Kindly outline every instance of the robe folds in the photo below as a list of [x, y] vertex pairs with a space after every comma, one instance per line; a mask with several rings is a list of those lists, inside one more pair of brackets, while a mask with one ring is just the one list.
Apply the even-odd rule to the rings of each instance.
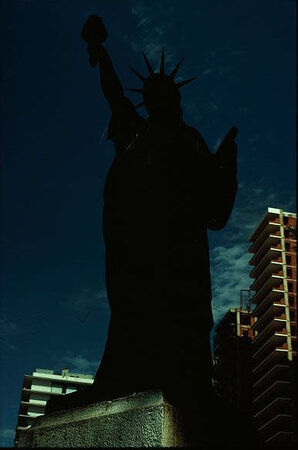
[[236, 144], [212, 154], [200, 134], [180, 120], [175, 123], [157, 123], [149, 119], [145, 120], [136, 113], [129, 100], [125, 99], [122, 106], [117, 113], [113, 113], [109, 130], [109, 138], [114, 141], [116, 154], [107, 176], [104, 193], [103, 227], [106, 257], [106, 285], [111, 314], [108, 336], [103, 357], [95, 379], [95, 384], [108, 383], [113, 397], [149, 389], [162, 389], [171, 397], [179, 397], [179, 391], [192, 390], [201, 382], [208, 382], [212, 370], [209, 336], [213, 323], [211, 304], [211, 286], [207, 229], [220, 229], [226, 224], [231, 213], [237, 191], [236, 156]]

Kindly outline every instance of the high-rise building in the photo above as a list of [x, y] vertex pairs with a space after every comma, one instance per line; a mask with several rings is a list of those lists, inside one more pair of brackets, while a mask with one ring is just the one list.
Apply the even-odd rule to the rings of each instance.
[[53, 370], [41, 369], [37, 369], [30, 375], [25, 375], [22, 388], [21, 399], [16, 430], [15, 443], [16, 444], [19, 438], [20, 434], [26, 432], [32, 425], [35, 418], [41, 415], [44, 415], [47, 401], [53, 396], [62, 395], [70, 393], [86, 387], [93, 383], [93, 379], [92, 375], [88, 375], [68, 372], [68, 369], [62, 369], [61, 374], [56, 374]]
[[215, 390], [218, 395], [238, 408], [242, 410], [250, 410], [251, 395], [250, 388], [251, 382], [250, 378], [251, 366], [251, 354], [252, 326], [252, 317], [249, 309], [239, 308], [230, 308], [216, 327], [214, 337], [214, 372]]
[[297, 423], [297, 405], [295, 401], [297, 386], [295, 367], [297, 360], [297, 314], [296, 281], [296, 252], [297, 248], [296, 233], [296, 214], [284, 211], [280, 209], [268, 208], [265, 214], [249, 239], [251, 243], [248, 251], [254, 254], [249, 263], [254, 267], [250, 274], [254, 280], [249, 289], [256, 291], [251, 301], [255, 306], [253, 311], [252, 368], [252, 394], [253, 413], [259, 435], [264, 443], [275, 445], [285, 445], [296, 440], [295, 431]]
[[214, 371], [215, 389], [217, 394], [243, 411], [250, 411], [254, 422], [251, 429], [257, 432], [259, 443], [264, 443], [274, 447], [281, 448], [297, 444], [297, 435], [295, 431], [298, 427], [297, 414], [297, 384], [298, 380], [297, 335], [296, 260], [297, 249], [296, 230], [296, 214], [269, 207], [249, 239], [250, 243], [249, 252], [253, 253], [250, 263], [253, 267], [250, 276], [254, 280], [247, 292], [254, 292], [246, 306], [240, 300], [240, 308], [231, 308], [216, 327], [214, 338]]

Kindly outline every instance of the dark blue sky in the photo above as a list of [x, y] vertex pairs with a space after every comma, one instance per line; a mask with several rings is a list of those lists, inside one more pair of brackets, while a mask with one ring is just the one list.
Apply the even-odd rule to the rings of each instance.
[[[102, 195], [105, 177], [113, 156], [113, 145], [102, 137], [109, 120], [109, 109], [99, 89], [98, 70], [90, 68], [85, 45], [80, 36], [81, 27], [89, 14], [99, 14], [104, 18], [109, 34], [106, 44], [124, 87], [136, 87], [139, 83], [127, 66], [132, 63], [140, 72], [146, 72], [140, 51], [145, 51], [153, 63], [157, 65], [161, 48], [165, 46], [167, 70], [171, 70], [180, 58], [185, 58], [181, 78], [196, 76], [196, 81], [182, 88], [185, 121], [199, 130], [212, 151], [232, 124], [239, 127], [239, 192], [230, 222], [223, 231], [209, 233], [213, 283], [213, 308], [216, 321], [229, 307], [238, 305], [240, 289], [249, 287], [247, 238], [268, 206], [295, 212], [295, 0], [289, 0], [170, 0], [71, 0], [1, 0], [1, 120], [2, 176], [1, 327], [1, 445], [12, 445], [24, 373], [32, 373], [36, 367], [59, 369], [67, 365], [71, 370], [93, 373], [98, 366], [104, 346], [109, 316], [104, 287], [104, 253], [101, 224]], [[140, 99], [128, 94], [137, 103]]]

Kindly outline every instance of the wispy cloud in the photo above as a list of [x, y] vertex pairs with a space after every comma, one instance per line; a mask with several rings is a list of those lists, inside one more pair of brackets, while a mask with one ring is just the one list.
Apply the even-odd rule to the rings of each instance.
[[222, 239], [223, 245], [215, 246], [210, 253], [213, 296], [213, 307], [214, 321], [216, 322], [226, 313], [228, 309], [239, 305], [241, 289], [248, 289], [252, 281], [249, 277], [249, 273], [252, 268], [249, 264], [249, 260], [252, 255], [248, 253], [249, 244], [248, 239], [269, 207], [278, 208], [291, 212], [295, 212], [295, 196], [281, 190], [272, 190], [267, 187], [269, 184], [264, 179], [259, 181], [258, 185], [247, 184], [239, 186], [238, 198], [229, 222], [227, 226], [222, 233]]
[[18, 335], [20, 331], [19, 327], [16, 325], [15, 321], [11, 320], [5, 315], [3, 315], [3, 316], [0, 320], [0, 340], [3, 345], [10, 350], [16, 350], [16, 346], [11, 343], [11, 339]]
[[264, 178], [259, 180], [257, 185], [248, 183], [244, 184], [239, 184], [236, 205], [231, 216], [228, 226], [224, 232], [224, 239], [230, 243], [246, 242], [256, 226], [266, 212], [268, 207], [280, 208], [286, 211], [294, 212], [296, 210], [295, 205], [295, 197], [294, 193], [289, 192], [285, 189], [276, 189], [269, 181]]
[[229, 246], [218, 246], [213, 249], [210, 254], [211, 260], [212, 289], [213, 293], [213, 307], [214, 321], [217, 322], [225, 313], [228, 309], [239, 305], [240, 295], [241, 289], [248, 289], [250, 282], [249, 275], [249, 270], [250, 270], [248, 262], [251, 256], [247, 251], [247, 246], [244, 244]]
[[93, 290], [89, 288], [85, 288], [72, 297], [71, 301], [71, 305], [74, 310], [79, 310], [80, 312], [83, 308], [85, 309], [104, 308], [108, 308], [107, 296], [105, 287], [99, 290]]
[[[143, 50], [153, 65], [157, 66], [160, 60], [161, 49], [165, 46], [165, 63], [169, 67], [177, 63], [178, 59], [176, 52], [169, 42], [168, 36], [168, 32], [171, 28], [171, 18], [175, 13], [175, 8], [172, 4], [170, 8], [165, 8], [164, 2], [149, 4], [148, 2], [140, 1], [135, 1], [132, 7], [131, 12], [134, 17], [137, 21], [136, 32], [132, 41], [132, 49], [139, 53]], [[165, 10], [167, 11], [167, 15], [165, 17]], [[177, 75], [177, 81], [179, 78]]]
[[0, 318], [0, 336], [9, 335], [15, 335], [18, 331], [17, 324], [16, 326], [15, 322], [7, 318], [7, 316], [2, 316], [4, 317]]
[[79, 322], [83, 323], [87, 323], [89, 318], [91, 318], [93, 313], [99, 313], [99, 311], [106, 313], [109, 313], [109, 306], [107, 298], [106, 290], [104, 288], [99, 290], [94, 290], [87, 288], [85, 288], [79, 292], [66, 300], [66, 306], [70, 307], [73, 313]]
[[69, 368], [70, 371], [85, 374], [83, 373], [90, 374], [94, 374], [99, 365], [100, 361], [93, 361], [89, 360], [80, 354], [70, 353], [69, 353], [58, 360], [61, 362], [59, 363]]
[[15, 430], [11, 428], [3, 428], [5, 429], [0, 430], [0, 445], [4, 447], [13, 447], [13, 441], [15, 434]]

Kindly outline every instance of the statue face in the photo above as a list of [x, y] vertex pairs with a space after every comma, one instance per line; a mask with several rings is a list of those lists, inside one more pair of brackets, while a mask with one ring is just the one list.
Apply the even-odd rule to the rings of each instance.
[[154, 114], [170, 113], [176, 111], [180, 106], [180, 99], [181, 97], [178, 89], [170, 78], [165, 75], [155, 74], [150, 77], [144, 82], [144, 89], [143, 91], [145, 106], [149, 114], [149, 115]]

